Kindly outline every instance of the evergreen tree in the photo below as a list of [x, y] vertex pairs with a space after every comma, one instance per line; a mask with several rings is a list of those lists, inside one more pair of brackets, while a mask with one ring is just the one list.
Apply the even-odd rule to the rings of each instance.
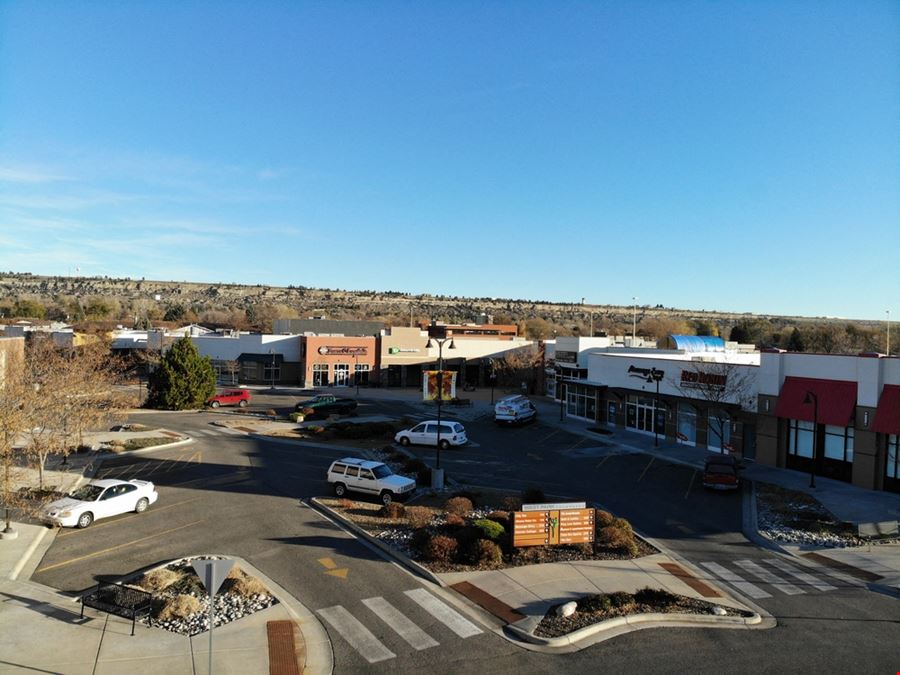
[[741, 324], [739, 323], [732, 327], [730, 334], [730, 341], [737, 342], [743, 344], [750, 344], [752, 337], [745, 324]]
[[788, 351], [795, 352], [801, 352], [805, 351], [805, 344], [802, 336], [798, 328], [795, 327], [790, 336], [787, 346]]
[[176, 342], [162, 358], [158, 368], [151, 374], [148, 386], [148, 398], [150, 406], [165, 409], [181, 410], [202, 407], [210, 396], [215, 393], [216, 375], [209, 357], [202, 357], [188, 336]]

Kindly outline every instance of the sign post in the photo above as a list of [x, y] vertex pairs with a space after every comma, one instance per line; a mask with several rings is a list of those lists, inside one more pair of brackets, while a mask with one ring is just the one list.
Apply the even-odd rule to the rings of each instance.
[[209, 649], [208, 674], [212, 675], [212, 658], [214, 611], [214, 597], [219, 588], [234, 565], [236, 561], [227, 559], [216, 559], [214, 560], [196, 560], [192, 562], [192, 566], [209, 594]]

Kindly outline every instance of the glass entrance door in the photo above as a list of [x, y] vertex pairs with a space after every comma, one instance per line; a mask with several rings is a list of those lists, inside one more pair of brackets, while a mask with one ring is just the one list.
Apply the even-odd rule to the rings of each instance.
[[334, 369], [334, 386], [349, 386], [350, 379], [349, 374], [349, 364], [335, 364]]

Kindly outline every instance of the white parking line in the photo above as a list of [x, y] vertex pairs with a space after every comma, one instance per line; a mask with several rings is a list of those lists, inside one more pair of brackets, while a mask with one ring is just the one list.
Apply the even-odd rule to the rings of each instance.
[[423, 588], [411, 589], [404, 593], [435, 618], [443, 623], [461, 638], [468, 638], [482, 633], [481, 629], [466, 619]]
[[755, 599], [771, 597], [770, 594], [751, 583], [746, 581], [738, 575], [716, 563], [710, 562], [705, 562], [700, 564], [722, 579], [750, 597]]
[[783, 581], [765, 569], [750, 560], [743, 560], [739, 561], [734, 561], [736, 565], [765, 582], [770, 584], [778, 590], [786, 594], [791, 595], [804, 594], [803, 590], [785, 581]]
[[362, 600], [365, 605], [412, 647], [419, 651], [437, 646], [440, 644], [422, 630], [406, 616], [381, 596]]
[[836, 590], [836, 588], [825, 582], [820, 580], [813, 576], [804, 572], [797, 570], [787, 563], [783, 561], [775, 559], [771, 559], [766, 561], [773, 566], [805, 583], [806, 583], [821, 591], [827, 591]]
[[360, 622], [354, 617], [341, 605], [318, 610], [319, 614], [362, 656], [370, 663], [374, 663], [394, 658], [396, 655], [388, 649]]

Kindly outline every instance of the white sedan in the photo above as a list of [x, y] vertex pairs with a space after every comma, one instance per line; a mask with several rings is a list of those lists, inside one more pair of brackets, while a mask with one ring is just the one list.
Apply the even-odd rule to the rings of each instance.
[[128, 512], [142, 513], [159, 498], [152, 482], [140, 480], [125, 481], [112, 479], [94, 480], [78, 488], [65, 497], [49, 504], [44, 511], [45, 520], [56, 526], [86, 528], [95, 520]]

